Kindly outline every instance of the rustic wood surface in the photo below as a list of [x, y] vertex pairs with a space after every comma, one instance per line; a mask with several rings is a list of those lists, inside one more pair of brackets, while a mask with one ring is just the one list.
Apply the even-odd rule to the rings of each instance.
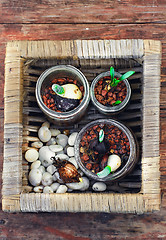
[[[89, 240], [93, 239], [97, 240], [116, 239], [166, 239], [166, 137], [166, 71], [166, 4], [164, 0], [151, 0], [147, 1], [141, 0], [99, 0], [82, 1], [78, 0], [71, 1], [63, 0], [38, 0], [34, 1], [12, 0], [1, 0], [0, 5], [0, 90], [0, 140], [0, 175], [2, 173], [3, 159], [3, 127], [4, 115], [3, 111], [4, 107], [3, 101], [4, 81], [4, 63], [6, 42], [10, 40], [41, 40], [45, 39], [56, 40], [85, 39], [128, 39], [136, 38], [160, 40], [162, 44], [161, 88], [160, 101], [160, 125], [161, 129], [160, 148], [161, 161], [160, 166], [161, 175], [162, 205], [160, 211], [149, 214], [138, 215], [132, 214], [76, 213], [78, 214], [66, 213], [40, 213], [36, 214], [32, 213], [5, 213], [0, 210], [0, 239], [40, 239]], [[0, 176], [0, 186], [3, 184]]]

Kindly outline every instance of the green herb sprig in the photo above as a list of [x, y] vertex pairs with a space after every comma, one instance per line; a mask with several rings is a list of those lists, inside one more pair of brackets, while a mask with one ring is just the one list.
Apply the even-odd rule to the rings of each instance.
[[135, 71], [129, 71], [124, 74], [118, 79], [114, 77], [114, 69], [111, 65], [110, 69], [110, 73], [111, 79], [110, 85], [111, 87], [115, 87], [119, 84], [118, 83], [124, 80], [129, 77], [135, 73]]

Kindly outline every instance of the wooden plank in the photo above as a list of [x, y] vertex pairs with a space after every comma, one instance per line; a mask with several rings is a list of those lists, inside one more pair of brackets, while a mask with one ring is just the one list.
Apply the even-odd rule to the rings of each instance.
[[[40, 2], [35, 2], [31, 0], [25, 3], [20, 3], [18, 4], [17, 0], [2, 0], [0, 6], [0, 16], [1, 14], [0, 22], [3, 23], [63, 23], [115, 23], [113, 24], [122, 23], [146, 23], [153, 22], [154, 24], [160, 22], [165, 23], [165, 15], [166, 7], [163, 0], [158, 3], [158, 1], [149, 0], [148, 2], [134, 0], [118, 1], [112, 1], [105, 0], [101, 2], [99, 1], [96, 3], [95, 1], [81, 2], [78, 0], [73, 0], [69, 2], [58, 4], [60, 3], [55, 1], [54, 0], [54, 4], [52, 1]], [[47, 9], [44, 7], [47, 6]]]
[[[0, 24], [0, 26], [2, 37], [2, 43], [7, 41], [14, 40], [18, 39], [18, 32], [20, 36], [19, 39], [27, 41], [27, 38], [34, 40], [41, 40], [45, 39], [54, 40], [65, 40], [88, 39], [145, 39], [149, 39], [164, 40], [166, 35], [164, 29], [164, 25], [159, 23], [157, 24], [144, 24], [140, 25], [133, 23], [129, 26], [128, 24], [103, 24], [99, 25], [94, 23], [89, 25], [85, 24], [75, 24], [71, 25], [65, 24], [26, 24], [22, 27], [18, 24]], [[21, 55], [27, 54], [27, 49], [25, 50], [21, 50]], [[47, 38], [44, 34], [44, 32], [49, 32]], [[24, 33], [28, 33], [25, 36]]]

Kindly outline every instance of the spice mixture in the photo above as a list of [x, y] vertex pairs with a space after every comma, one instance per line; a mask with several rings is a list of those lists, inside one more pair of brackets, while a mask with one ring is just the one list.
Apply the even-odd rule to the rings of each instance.
[[100, 103], [105, 106], [109, 107], [114, 105], [115, 102], [119, 100], [120, 101], [122, 102], [125, 98], [127, 93], [127, 89], [125, 84], [123, 81], [119, 82], [119, 84], [115, 87], [111, 87], [109, 83], [110, 83], [111, 79], [111, 77], [109, 76], [107, 76], [100, 79], [95, 86], [94, 90], [95, 96], [99, 103]]
[[[44, 90], [43, 88], [42, 95], [42, 99], [45, 105], [50, 109], [57, 112], [65, 112], [71, 110], [78, 106], [81, 102], [83, 98], [77, 101], [77, 99], [72, 99], [72, 95], [71, 98], [65, 99], [63, 97], [63, 105], [64, 105], [63, 109], [58, 107], [60, 105], [59, 102], [62, 101], [62, 97], [57, 96], [55, 92], [52, 89], [52, 85], [55, 84], [62, 85], [72, 83], [70, 84], [75, 84], [80, 90], [82, 92], [82, 96], [84, 96], [84, 87], [76, 80], [71, 79], [66, 77], [67, 78], [56, 79], [56, 78], [51, 81], [49, 86], [47, 86]], [[73, 108], [71, 106], [71, 109], [67, 108], [65, 110], [65, 105], [68, 106], [68, 104], [69, 104], [73, 106]]]
[[[83, 136], [80, 143], [80, 157], [82, 162], [85, 167], [95, 173], [99, 172], [105, 168], [107, 164], [108, 156], [112, 154], [116, 154], [120, 157], [122, 162], [121, 166], [119, 170], [125, 165], [129, 157], [130, 151], [130, 146], [129, 141], [125, 133], [117, 127], [113, 125], [103, 124], [99, 124], [101, 125], [96, 125], [87, 130], [85, 134]], [[104, 131], [104, 139], [102, 143], [100, 143], [98, 139], [99, 135], [99, 133], [102, 128]]]

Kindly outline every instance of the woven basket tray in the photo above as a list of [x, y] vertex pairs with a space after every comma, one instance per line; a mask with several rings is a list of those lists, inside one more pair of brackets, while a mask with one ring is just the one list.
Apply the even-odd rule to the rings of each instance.
[[[160, 204], [159, 140], [159, 110], [161, 46], [159, 41], [148, 40], [77, 40], [75, 41], [20, 41], [10, 42], [7, 44], [5, 64], [5, 91], [4, 95], [5, 105], [4, 136], [4, 153], [2, 202], [4, 211], [26, 211], [34, 212], [38, 211], [79, 212], [134, 212], [141, 213], [160, 209]], [[99, 193], [89, 192], [57, 194], [32, 193], [31, 188], [28, 184], [28, 177], [29, 166], [23, 157], [23, 153], [29, 148], [32, 141], [38, 140], [37, 133], [39, 127], [45, 118], [37, 105], [34, 93], [36, 81], [39, 75], [47, 68], [59, 64], [71, 64], [81, 69], [89, 81], [93, 80], [95, 76], [104, 71], [107, 71], [111, 65], [115, 66], [115, 69], [122, 73], [131, 68], [137, 71], [130, 79], [133, 94], [130, 105], [124, 112], [117, 117], [133, 130], [139, 142], [140, 148], [140, 156], [138, 164], [132, 173], [124, 179], [116, 183], [109, 186], [107, 193]], [[104, 118], [94, 107], [90, 105], [87, 116], [77, 124], [70, 128], [71, 132], [74, 130], [79, 130], [87, 123], [95, 118]]]

